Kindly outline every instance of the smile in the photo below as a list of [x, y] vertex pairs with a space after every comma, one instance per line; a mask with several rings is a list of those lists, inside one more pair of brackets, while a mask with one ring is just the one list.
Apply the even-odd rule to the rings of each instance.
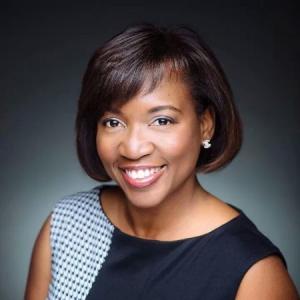
[[149, 186], [158, 180], [163, 173], [165, 169], [166, 165], [164, 165], [160, 167], [144, 168], [134, 169], [122, 169], [122, 174], [125, 181], [131, 186], [138, 188], [148, 187]]

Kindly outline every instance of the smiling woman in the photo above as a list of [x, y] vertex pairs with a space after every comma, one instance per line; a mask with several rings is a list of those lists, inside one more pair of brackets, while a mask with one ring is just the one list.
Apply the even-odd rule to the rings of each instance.
[[236, 155], [241, 147], [242, 137], [241, 123], [230, 88], [223, 71], [213, 53], [193, 30], [186, 27], [162, 28], [147, 23], [128, 28], [108, 41], [95, 52], [88, 65], [83, 81], [76, 122], [78, 156], [82, 166], [88, 175], [98, 181], [114, 181], [116, 185], [101, 185], [90, 190], [65, 197], [58, 202], [39, 234], [33, 252], [26, 293], [26, 299], [170, 299], [297, 299], [297, 292], [288, 274], [285, 260], [279, 249], [265, 236], [256, 227], [240, 209], [224, 202], [203, 188], [197, 178], [197, 172], [212, 172], [226, 166]]

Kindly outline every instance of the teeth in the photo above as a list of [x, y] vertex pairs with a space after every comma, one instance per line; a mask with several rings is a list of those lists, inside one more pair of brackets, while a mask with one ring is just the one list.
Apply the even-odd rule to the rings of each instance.
[[135, 179], [142, 179], [150, 176], [157, 172], [162, 168], [158, 167], [156, 168], [145, 169], [135, 170], [125, 170], [126, 174], [132, 178]]

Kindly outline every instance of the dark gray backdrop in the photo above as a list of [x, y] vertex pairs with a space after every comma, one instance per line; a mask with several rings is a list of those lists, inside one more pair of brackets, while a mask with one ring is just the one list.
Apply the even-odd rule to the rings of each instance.
[[74, 119], [82, 75], [89, 57], [97, 46], [129, 24], [140, 21], [148, 21], [160, 24], [174, 24], [183, 23], [194, 26], [214, 50], [228, 74], [245, 127], [245, 140], [242, 151], [229, 167], [215, 174], [199, 176], [200, 182], [211, 192], [242, 209], [273, 242], [281, 249], [287, 260], [290, 272], [299, 289], [300, 285], [299, 250], [299, 202], [297, 191], [299, 184], [299, 84], [300, 16], [296, 1], [286, 1], [279, 5], [272, 1], [243, 1], [199, 1], [195, 4], [183, 0], [181, 4], [152, 2], [148, 5], [135, 2], [104, 4], [88, 1], [84, 4], [53, 4], [43, 5], [24, 4], [18, 3], [1, 5], [1, 128], [1, 201], [0, 222], [1, 238], [0, 299], [22, 299], [32, 245], [42, 223], [57, 200], [64, 195], [93, 187], [98, 184], [87, 177], [80, 168], [75, 152], [74, 141]]

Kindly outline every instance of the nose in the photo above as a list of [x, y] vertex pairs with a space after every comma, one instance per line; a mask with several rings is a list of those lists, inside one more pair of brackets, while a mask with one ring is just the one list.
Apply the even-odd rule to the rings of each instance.
[[119, 147], [119, 154], [125, 158], [132, 160], [137, 160], [143, 157], [152, 153], [154, 149], [154, 145], [149, 135], [147, 135], [146, 131], [147, 130], [139, 127], [129, 129], [128, 127], [128, 130], [120, 142]]

